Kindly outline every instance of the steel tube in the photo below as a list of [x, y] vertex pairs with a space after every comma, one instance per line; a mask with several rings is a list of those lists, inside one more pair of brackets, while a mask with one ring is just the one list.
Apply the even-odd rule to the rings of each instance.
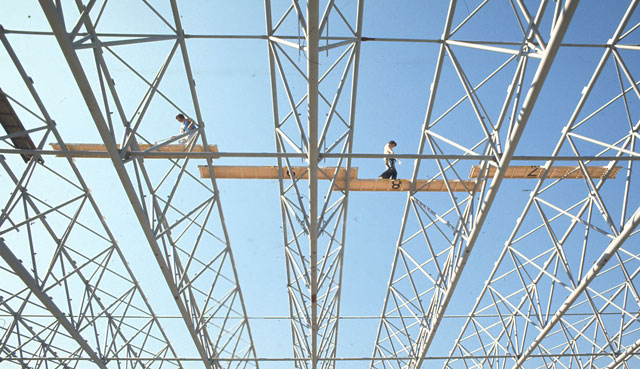
[[135, 189], [121, 160], [119, 151], [112, 139], [111, 134], [81, 64], [67, 36], [66, 31], [59, 18], [59, 13], [53, 4], [47, 0], [39, 0], [41, 6], [54, 33], [69, 67], [80, 90], [97, 129], [104, 143], [115, 169], [149, 244], [183, 318], [184, 322], [201, 357], [203, 363], [208, 369], [212, 369], [206, 350], [193, 323], [189, 310], [180, 298], [180, 294], [174, 283], [171, 269], [165, 262], [162, 251], [156, 240], [143, 207], [139, 201]]
[[[64, 313], [60, 310], [50, 297], [43, 292], [37, 282], [30, 274], [19, 259], [13, 254], [2, 238], [0, 238], [0, 255], [13, 271], [25, 284], [29, 289], [51, 313], [77, 343], [82, 349], [97, 366], [103, 369], [107, 369], [104, 359], [99, 357], [98, 355], [88, 343], [74, 327], [72, 323], [66, 318]], [[55, 359], [60, 360], [60, 358]]]
[[[548, 73], [552, 65], [558, 50], [578, 4], [579, 0], [567, 0], [563, 15], [556, 26], [546, 49], [542, 60], [531, 83], [531, 86], [526, 96], [518, 117], [499, 163], [497, 171], [490, 186], [485, 199], [480, 206], [476, 220], [467, 241], [467, 245], [464, 249], [458, 261], [450, 283], [433, 319], [423, 344], [419, 349], [418, 357], [409, 368], [420, 368], [449, 303], [471, 252], [479, 235], [485, 220], [486, 219], [516, 148], [543, 86]], [[427, 328], [423, 328], [420, 335], [422, 336]]]
[[633, 356], [637, 356], [638, 354], [637, 352], [640, 348], [640, 339], [634, 343], [627, 348], [624, 352], [617, 356], [615, 358], [605, 369], [614, 369], [618, 368], [621, 364], [625, 362]]
[[[152, 158], [196, 158], [201, 159], [210, 158], [307, 158], [307, 154], [303, 153], [279, 152], [161, 152], [139, 151], [131, 151], [127, 154], [131, 157]], [[428, 154], [401, 154], [387, 155], [376, 153], [319, 153], [319, 160], [333, 158], [370, 159], [378, 159], [389, 157], [404, 159], [441, 160], [463, 160], [478, 161], [493, 160], [494, 156], [486, 155]], [[550, 160], [557, 161], [596, 161], [601, 162], [616, 161], [627, 162], [640, 161], [640, 153], [633, 152], [633, 156], [621, 157], [608, 155], [604, 156], [585, 155], [575, 156], [529, 155], [514, 155], [511, 161], [546, 161]], [[12, 149], [0, 148], [0, 154], [24, 154], [81, 158], [109, 158], [109, 153], [105, 151], [63, 150], [42, 150]]]
[[607, 263], [615, 254], [637, 227], [640, 223], [640, 206], [626, 223], [618, 236], [612, 241], [573, 291], [565, 300], [553, 316], [547, 323], [536, 337], [533, 342], [525, 351], [513, 367], [513, 369], [520, 368], [547, 335], [557, 322], [561, 319], [571, 306], [597, 276]]
[[311, 319], [311, 368], [316, 369], [318, 365], [318, 339], [319, 329], [317, 296], [318, 292], [318, 163], [319, 159], [318, 138], [318, 77], [319, 53], [318, 49], [319, 43], [319, 6], [317, 0], [308, 0], [306, 13], [307, 21], [307, 83], [308, 109], [308, 127], [307, 134], [308, 138], [307, 157], [309, 172], [309, 231], [310, 273]]
[[[516, 355], [472, 355], [464, 356], [460, 355], [448, 356], [430, 356], [425, 358], [425, 360], [443, 360], [447, 359], [460, 360], [464, 359], [475, 360], [500, 359], [513, 359], [517, 357]], [[193, 357], [183, 357], [174, 359], [170, 359], [154, 356], [152, 357], [105, 357], [105, 360], [112, 361], [116, 360], [125, 362], [130, 361], [167, 361], [165, 362], [199, 361], [201, 358]], [[366, 357], [340, 357], [332, 358], [320, 357], [316, 360], [323, 362], [354, 361], [368, 361], [373, 359], [381, 361], [407, 360], [411, 357]], [[285, 357], [261, 357], [256, 359], [246, 358], [221, 358], [217, 361], [224, 362], [248, 362], [256, 360], [267, 362], [292, 362], [299, 361], [299, 358]], [[606, 352], [600, 353], [566, 353], [557, 355], [551, 354], [542, 354], [532, 355], [532, 357], [541, 358], [548, 358], [569, 357], [573, 358], [582, 357], [601, 357], [612, 356], [614, 353]], [[81, 357], [59, 357], [55, 360], [64, 361], [87, 361], [92, 359]], [[25, 356], [25, 359], [32, 360], [46, 360], [51, 358], [36, 356], [31, 357]], [[18, 361], [7, 357], [6, 362]], [[630, 356], [638, 356], [638, 353], [634, 353]]]

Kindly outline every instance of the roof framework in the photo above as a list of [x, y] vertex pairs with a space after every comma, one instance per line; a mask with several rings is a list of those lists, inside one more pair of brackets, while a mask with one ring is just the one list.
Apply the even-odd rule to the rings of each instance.
[[[0, 359], [10, 367], [111, 368], [258, 368], [263, 367], [338, 368], [348, 366], [390, 368], [632, 368], [640, 361], [640, 271], [638, 174], [632, 171], [640, 157], [636, 143], [640, 137], [639, 0], [627, 0], [605, 43], [566, 41], [566, 34], [586, 21], [579, 0], [449, 2], [442, 12], [441, 37], [365, 37], [365, 1], [264, 1], [265, 34], [185, 33], [182, 15], [190, 4], [169, 0], [161, 4], [139, 1], [157, 24], [146, 32], [116, 33], [101, 31], [118, 6], [114, 0], [37, 1], [46, 22], [46, 31], [0, 28], [0, 38], [16, 84], [2, 85], [0, 153], [2, 188], [0, 223]], [[410, 181], [402, 182], [406, 197], [388, 281], [378, 317], [346, 317], [341, 315], [344, 257], [348, 236], [350, 181], [357, 182], [355, 159], [382, 158], [382, 154], [354, 152], [363, 44], [374, 46], [388, 44], [433, 44], [437, 49], [424, 107], [416, 154], [398, 155], [413, 163]], [[221, 201], [213, 158], [274, 159], [277, 166], [264, 178], [277, 178], [288, 303], [288, 331], [273, 334], [290, 338], [291, 356], [266, 355], [251, 322], [268, 317], [249, 317]], [[265, 45], [272, 116], [263, 118], [273, 126], [274, 152], [220, 152], [209, 139], [193, 53], [195, 41], [232, 40], [259, 42]], [[98, 134], [100, 151], [66, 143], [50, 111], [54, 102], [46, 100], [27, 70], [29, 56], [20, 55], [13, 47], [28, 38], [46, 39], [60, 51], [76, 92]], [[505, 192], [514, 161], [536, 166], [535, 184], [522, 209], [514, 209], [515, 224], [482, 288], [474, 290], [475, 303], [463, 313], [451, 303], [466, 290], [464, 279], [481, 243], [495, 204]], [[554, 78], [553, 68], [564, 62], [562, 56], [583, 49], [600, 53], [600, 60], [585, 78], [587, 82], [572, 113], [558, 128], [559, 141], [550, 152], [540, 152], [527, 140], [527, 126]], [[102, 214], [114, 210], [94, 197], [73, 158], [110, 162], [153, 261], [129, 259]], [[153, 119], [161, 104], [183, 113], [197, 122], [197, 132], [153, 142]], [[347, 319], [376, 320], [376, 336], [359, 338], [372, 348], [370, 355], [354, 355], [341, 347], [340, 323]], [[152, 262], [177, 314], [165, 320], [137, 277]], [[134, 47], [158, 47], [165, 59], [137, 66], [127, 61]], [[118, 84], [123, 69], [145, 88], [136, 102]], [[442, 323], [449, 318], [461, 321], [456, 332], [443, 332]], [[473, 37], [464, 31], [476, 22], [494, 19], [491, 28], [473, 28]], [[474, 63], [488, 53], [501, 62]], [[558, 176], [562, 164], [576, 169]], [[494, 14], [496, 3], [511, 10]], [[175, 88], [184, 94], [178, 99], [169, 90]], [[596, 175], [591, 165], [605, 166]], [[437, 184], [439, 192], [424, 191]]]

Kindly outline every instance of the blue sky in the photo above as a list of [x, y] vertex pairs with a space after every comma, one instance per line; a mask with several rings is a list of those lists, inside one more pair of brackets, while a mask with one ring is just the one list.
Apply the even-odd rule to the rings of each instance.
[[[275, 152], [267, 43], [257, 39], [191, 39], [187, 41], [208, 140], [225, 152]], [[390, 138], [398, 142], [397, 153], [416, 153], [433, 78], [439, 43], [369, 41], [362, 43], [353, 153], [379, 153]], [[275, 180], [218, 180], [222, 204], [249, 316], [289, 316], [278, 185]], [[404, 193], [357, 193], [350, 193], [341, 310], [344, 316], [375, 316], [380, 315], [406, 200]], [[100, 138], [53, 36], [7, 34], [66, 142], [100, 142]], [[570, 47], [561, 48], [517, 151], [517, 155], [550, 155], [602, 53], [602, 48]], [[152, 256], [109, 160], [75, 160], [135, 272], [158, 314], [176, 314], [175, 307], [165, 303], [169, 292], [157, 281], [159, 273], [154, 263], [141, 263]], [[505, 180], [447, 313], [467, 314], [524, 206], [535, 181]], [[445, 1], [365, 2], [363, 36], [372, 37], [435, 39], [441, 37], [447, 6]], [[265, 35], [264, 3], [255, 0], [247, 3], [197, 1], [180, 4], [183, 26], [187, 34]], [[564, 41], [568, 43], [606, 44], [628, 4], [617, 1], [581, 3]], [[519, 42], [522, 38], [509, 6], [494, 0], [456, 34], [454, 39]], [[99, 25], [99, 32], [161, 34], [171, 31], [142, 4], [109, 3]], [[259, 357], [291, 357], [290, 327], [287, 320], [252, 319], [251, 323]], [[378, 319], [346, 319], [341, 322], [338, 356], [371, 356]], [[170, 41], [112, 48], [146, 78], [153, 78], [174, 44]], [[0, 24], [7, 30], [50, 31], [37, 2], [2, 2]], [[472, 84], [476, 84], [508, 59], [510, 55], [451, 46]], [[174, 107], [159, 98], [152, 103], [139, 132], [151, 141], [164, 139], [178, 132]], [[195, 116], [180, 54], [176, 55], [159, 89], [190, 116]], [[469, 145], [482, 137], [468, 103], [443, 120], [437, 131]], [[147, 88], [110, 54], [105, 55], [126, 110], [133, 113]], [[478, 92], [491, 118], [495, 120], [515, 68], [514, 62]], [[449, 61], [445, 65], [433, 115], [434, 119], [465, 93]], [[583, 131], [611, 143], [626, 127], [607, 122], [624, 118], [619, 108], [603, 112], [598, 124], [585, 124]], [[620, 91], [614, 67], [610, 66], [582, 113], [584, 117]], [[2, 90], [34, 107], [4, 51], [0, 55]], [[463, 320], [447, 318], [429, 354], [446, 356]], [[361, 178], [375, 178], [384, 168], [381, 159], [353, 160]], [[223, 158], [216, 165], [277, 165], [274, 159]], [[480, 1], [459, 1], [453, 24], [462, 21]], [[443, 194], [424, 194], [420, 198], [434, 208], [443, 207], [449, 199]], [[96, 78], [90, 50], [78, 51], [91, 79]], [[345, 16], [355, 19], [356, 1], [336, 1]], [[343, 48], [321, 53], [320, 70], [324, 70]], [[410, 177], [414, 162], [406, 159], [398, 169], [400, 178]], [[637, 51], [622, 51], [628, 66], [638, 65]], [[328, 31], [339, 36], [346, 29], [333, 17]], [[288, 2], [273, 1], [274, 20], [279, 18]], [[437, 173], [434, 163], [424, 163], [420, 175], [428, 177]], [[531, 60], [524, 82], [527, 88], [539, 62]], [[368, 368], [368, 362], [340, 364], [337, 368]], [[324, 88], [331, 97], [337, 77], [331, 77]], [[289, 51], [293, 59], [304, 66], [304, 53]], [[52, 198], [68, 196], [39, 184]], [[307, 88], [298, 78], [292, 88], [299, 94]], [[297, 29], [288, 22], [282, 32], [297, 35]], [[262, 368], [293, 367], [289, 364], [265, 363]], [[169, 16], [169, 4], [157, 4], [159, 12]], [[628, 43], [639, 43], [637, 31], [629, 37]], [[640, 19], [637, 11], [630, 23], [635, 25]], [[638, 100], [630, 104], [637, 115]], [[556, 3], [551, 1], [547, 22]], [[636, 209], [639, 199], [635, 196], [631, 208]], [[31, 123], [22, 109], [25, 126]], [[586, 144], [584, 152], [596, 152]], [[293, 160], [294, 165], [304, 165], [302, 160]], [[460, 153], [448, 147], [445, 153]], [[321, 165], [336, 165], [329, 159]], [[47, 160], [55, 167], [57, 158]], [[548, 39], [548, 22], [543, 31]]]

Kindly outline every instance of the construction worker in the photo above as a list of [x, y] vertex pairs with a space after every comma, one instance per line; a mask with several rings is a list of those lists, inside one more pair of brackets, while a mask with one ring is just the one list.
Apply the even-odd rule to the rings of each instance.
[[[395, 166], [396, 158], [388, 157], [383, 159], [387, 169], [377, 178], [384, 179], [390, 179], [395, 180], [397, 177], [397, 172]], [[391, 140], [385, 145], [384, 150], [384, 154], [387, 155], [394, 154], [393, 150], [397, 145], [396, 141]]]
[[181, 123], [180, 134], [188, 133], [189, 135], [186, 137], [181, 139], [178, 143], [185, 143], [190, 142], [192, 138], [195, 134], [197, 130], [197, 126], [191, 119], [187, 118], [181, 113], [176, 116], [176, 120]]

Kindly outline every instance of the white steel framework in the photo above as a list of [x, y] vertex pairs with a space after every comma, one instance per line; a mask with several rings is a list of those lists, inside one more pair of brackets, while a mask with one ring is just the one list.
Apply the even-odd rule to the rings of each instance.
[[[342, 0], [265, 0], [256, 4], [225, 4], [218, 8], [207, 2], [135, 0], [125, 6], [114, 0], [29, 0], [16, 13], [38, 11], [38, 25], [4, 17], [14, 11], [8, 2], [0, 4], [1, 69], [0, 74], [0, 204], [0, 366], [11, 368], [424, 368], [633, 368], [640, 365], [640, 194], [636, 166], [640, 133], [640, 0], [619, 0], [606, 6], [575, 0], [471, 0], [391, 5]], [[256, 291], [256, 278], [270, 278], [255, 264], [245, 276], [231, 229], [260, 227], [245, 223], [242, 214], [260, 213], [267, 201], [246, 194], [239, 200], [222, 203], [225, 194], [214, 169], [215, 160], [246, 166], [259, 162], [277, 171], [277, 190], [259, 196], [277, 199], [281, 215], [270, 214], [281, 229], [282, 291]], [[218, 150], [238, 122], [227, 122], [213, 130], [204, 120], [215, 112], [216, 77], [234, 80], [234, 67], [206, 59], [228, 57], [214, 52], [217, 41], [260, 50], [263, 60], [262, 100], [268, 102], [246, 134], [248, 142], [266, 126], [276, 150], [243, 146], [241, 150]], [[379, 300], [355, 302], [344, 291], [369, 290], [369, 286], [349, 287], [348, 253], [362, 252], [360, 237], [346, 227], [362, 213], [390, 214], [375, 204], [408, 188], [402, 212], [385, 222], [383, 232], [397, 234], [396, 244], [374, 245], [388, 249], [388, 283], [376, 287]], [[350, 182], [366, 178], [367, 163], [386, 158], [362, 142], [375, 137], [377, 151], [395, 135], [415, 140], [417, 151], [393, 155], [412, 164], [408, 182], [394, 182], [364, 206], [357, 191], [350, 195]], [[157, 141], [158, 119], [177, 112], [194, 121], [197, 130]], [[57, 96], [46, 90], [53, 75], [41, 74], [42, 58], [29, 51], [29, 41], [54, 53], [52, 70], [69, 75]], [[420, 90], [404, 90], [401, 82], [374, 100], [369, 93], [386, 75], [422, 79]], [[255, 299], [250, 293], [287, 295], [278, 316], [266, 316], [263, 295]], [[371, 110], [392, 120], [421, 116], [411, 122], [388, 122], [383, 132], [371, 133]], [[210, 21], [206, 10], [239, 8], [237, 19]], [[529, 165], [538, 172], [526, 179], [510, 179], [507, 172], [516, 165]], [[113, 193], [114, 202], [88, 188], [102, 175]], [[77, 113], [56, 110], [56, 97], [75, 99]], [[98, 146], [69, 146], [67, 137], [91, 137]], [[251, 110], [259, 103], [240, 98], [233, 109]], [[344, 316], [343, 311], [372, 311], [363, 305], [373, 303], [377, 312]], [[445, 192], [423, 191], [431, 182], [445, 185]], [[114, 205], [117, 191], [123, 192], [125, 210]], [[108, 219], [113, 213], [129, 214], [127, 221]], [[286, 322], [266, 330], [264, 321]], [[550, 174], [561, 165], [566, 176]], [[251, 16], [259, 4], [261, 21]], [[272, 351], [286, 344], [286, 355]]]

